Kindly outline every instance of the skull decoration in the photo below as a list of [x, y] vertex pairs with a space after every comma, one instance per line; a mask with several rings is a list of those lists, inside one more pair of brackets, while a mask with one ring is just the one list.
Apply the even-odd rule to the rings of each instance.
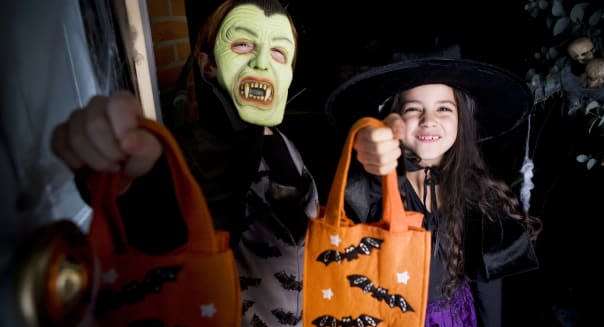
[[594, 45], [590, 38], [586, 37], [581, 37], [576, 39], [569, 44], [567, 48], [568, 55], [574, 60], [582, 64], [585, 64], [594, 57]]
[[604, 58], [594, 58], [587, 63], [586, 68], [586, 72], [587, 86], [590, 88], [598, 88], [604, 86]]

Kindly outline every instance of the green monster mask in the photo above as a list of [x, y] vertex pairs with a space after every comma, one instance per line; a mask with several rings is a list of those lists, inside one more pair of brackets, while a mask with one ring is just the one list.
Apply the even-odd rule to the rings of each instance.
[[295, 42], [290, 22], [284, 14], [277, 14], [267, 17], [259, 7], [251, 4], [245, 4], [234, 8], [226, 15], [218, 32], [214, 50], [217, 68], [217, 76], [219, 84], [228, 91], [232, 98], [241, 119], [249, 123], [262, 126], [274, 126], [282, 122], [286, 104], [288, 91], [293, 75], [292, 63], [295, 52]]

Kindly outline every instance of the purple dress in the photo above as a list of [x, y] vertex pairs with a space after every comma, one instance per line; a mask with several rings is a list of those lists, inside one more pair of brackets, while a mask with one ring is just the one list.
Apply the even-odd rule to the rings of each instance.
[[473, 297], [469, 287], [467, 283], [463, 283], [456, 291], [450, 299], [442, 299], [428, 303], [425, 325], [427, 327], [476, 327], [477, 323]]

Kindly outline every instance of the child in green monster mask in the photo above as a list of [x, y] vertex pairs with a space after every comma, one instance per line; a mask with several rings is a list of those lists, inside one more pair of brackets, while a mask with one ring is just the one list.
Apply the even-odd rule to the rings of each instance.
[[[203, 79], [199, 92], [199, 121], [186, 124], [174, 132], [193, 172], [205, 195], [217, 228], [229, 231], [238, 263], [243, 301], [242, 326], [258, 326], [301, 325], [301, 287], [304, 235], [308, 218], [317, 215], [318, 199], [315, 183], [294, 145], [276, 127], [283, 119], [289, 87], [292, 80], [297, 44], [296, 30], [287, 12], [276, 0], [227, 0], [217, 8], [200, 31], [194, 53]], [[52, 139], [53, 152], [74, 171], [82, 196], [87, 198], [83, 177], [88, 170], [107, 171], [124, 170], [123, 191], [119, 201], [129, 245], [149, 255], [166, 253], [185, 243], [188, 231], [177, 208], [161, 146], [156, 138], [137, 126], [137, 119], [144, 114], [135, 96], [128, 92], [121, 92], [108, 96], [96, 96], [83, 108], [74, 111], [68, 120], [56, 127]]]
[[216, 37], [214, 49], [215, 66], [222, 67], [215, 72], [218, 82], [230, 95], [242, 120], [260, 126], [274, 126], [282, 122], [287, 99], [288, 89], [293, 77], [293, 62], [296, 51], [296, 39], [287, 16], [274, 14], [267, 17], [261, 9], [251, 4], [244, 4], [232, 10], [224, 19]]

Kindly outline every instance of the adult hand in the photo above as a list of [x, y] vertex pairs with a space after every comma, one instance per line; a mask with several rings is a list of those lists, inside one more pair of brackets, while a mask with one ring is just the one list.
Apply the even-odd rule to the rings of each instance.
[[150, 133], [138, 127], [138, 119], [143, 116], [143, 110], [135, 96], [131, 92], [122, 91], [109, 96], [94, 96], [84, 108], [75, 110], [66, 121], [55, 127], [51, 140], [52, 149], [56, 156], [63, 161], [74, 172], [86, 167], [96, 171], [114, 171], [123, 170], [124, 176], [131, 179], [146, 174], [153, 166], [162, 153], [162, 147], [158, 139]]
[[396, 168], [401, 152], [399, 145], [399, 141], [403, 136], [405, 125], [400, 115], [393, 113], [384, 118], [384, 122], [388, 127], [379, 128], [367, 127], [361, 129], [358, 133], [353, 146], [357, 153], [356, 158], [363, 166], [366, 171], [375, 175], [386, 175]]

